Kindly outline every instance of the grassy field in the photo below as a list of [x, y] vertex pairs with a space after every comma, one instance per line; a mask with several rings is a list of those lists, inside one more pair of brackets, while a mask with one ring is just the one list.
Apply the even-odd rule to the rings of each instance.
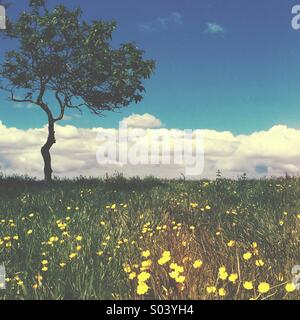
[[271, 180], [232, 180], [220, 179], [213, 181], [165, 181], [152, 178], [127, 180], [119, 176], [103, 180], [81, 179], [70, 181], [55, 181], [50, 187], [41, 182], [17, 178], [0, 178], [0, 263], [6, 267], [6, 290], [0, 290], [0, 299], [231, 299], [300, 299], [300, 294], [292, 282], [297, 280], [291, 269], [300, 263], [300, 179], [290, 178]]

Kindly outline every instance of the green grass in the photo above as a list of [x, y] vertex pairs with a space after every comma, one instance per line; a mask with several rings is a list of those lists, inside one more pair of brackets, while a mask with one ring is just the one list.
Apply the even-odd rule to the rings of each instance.
[[[300, 212], [300, 180], [293, 178], [266, 180], [231, 180], [221, 179], [214, 181], [171, 181], [149, 178], [142, 180], [137, 178], [127, 180], [120, 176], [103, 179], [80, 179], [69, 181], [55, 181], [50, 185], [24, 178], [0, 178], [0, 264], [5, 264], [7, 275], [6, 290], [0, 290], [0, 298], [5, 299], [142, 299], [152, 298], [163, 299], [300, 299], [299, 290], [290, 293], [286, 292], [285, 285], [293, 280], [292, 268], [300, 263], [300, 220], [297, 216]], [[123, 266], [138, 274], [142, 271], [150, 273], [150, 279], [146, 281], [149, 291], [144, 295], [137, 295], [138, 279], [129, 280]], [[171, 261], [184, 267], [185, 282], [178, 283], [169, 276]], [[225, 265], [227, 274], [238, 273], [238, 280], [234, 283], [218, 278], [218, 269]], [[171, 260], [162, 266], [156, 263], [164, 251], [170, 251]], [[270, 283], [270, 290], [263, 294], [259, 293], [257, 287], [262, 282]], [[142, 260], [151, 260], [151, 266], [140, 270]], [[252, 281], [253, 290], [247, 290], [243, 288], [244, 281]], [[193, 269], [194, 260], [204, 261], [201, 268]], [[150, 250], [150, 258], [141, 257], [142, 250]], [[217, 287], [217, 292], [210, 294], [206, 291], [209, 286]], [[243, 259], [243, 254], [249, 251], [253, 254], [249, 260]], [[227, 291], [224, 298], [217, 293], [221, 287]], [[42, 260], [47, 260], [47, 271], [42, 271]], [[264, 266], [256, 266], [256, 260], [263, 260]], [[235, 246], [228, 247], [229, 240], [235, 240]], [[250, 247], [253, 242], [257, 242], [257, 248]], [[74, 258], [70, 258], [70, 253], [78, 253]], [[75, 240], [78, 235], [83, 240]], [[80, 244], [81, 250], [75, 250]], [[67, 264], [61, 268], [60, 263]]]

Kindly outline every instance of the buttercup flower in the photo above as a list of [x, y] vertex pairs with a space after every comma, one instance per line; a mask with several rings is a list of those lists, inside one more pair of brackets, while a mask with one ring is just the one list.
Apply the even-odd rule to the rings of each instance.
[[227, 244], [228, 247], [233, 247], [235, 245], [235, 241], [234, 240], [230, 240]]
[[176, 282], [179, 283], [183, 283], [185, 280], [185, 276], [181, 276], [183, 275], [179, 276], [176, 278], [175, 279]]
[[219, 278], [222, 280], [226, 280], [228, 276], [228, 273], [226, 272], [226, 268], [223, 266], [219, 268]]
[[147, 272], [143, 272], [139, 274], [138, 277], [138, 281], [140, 282], [144, 282], [148, 280], [150, 278], [150, 274]]
[[235, 283], [238, 278], [238, 274], [237, 273], [233, 273], [229, 276], [228, 280], [233, 283]]
[[179, 272], [175, 271], [173, 271], [169, 273], [169, 274], [172, 279], [176, 279], [179, 275]]
[[203, 263], [201, 260], [196, 260], [193, 265], [194, 268], [196, 269], [201, 267]]
[[169, 251], [164, 251], [161, 258], [158, 260], [158, 264], [163, 265], [170, 261], [171, 260], [171, 256]]
[[71, 259], [75, 258], [78, 254], [76, 253], [71, 253], [69, 256], [70, 260]]
[[252, 257], [252, 253], [251, 252], [247, 252], [243, 254], [243, 258], [244, 260], [248, 260]]
[[142, 252], [142, 257], [145, 257], [146, 258], [150, 256], [150, 251], [148, 250]]
[[258, 287], [258, 291], [263, 294], [263, 293], [267, 293], [270, 289], [270, 285], [266, 282], [261, 282], [263, 283], [260, 283]]
[[257, 248], [257, 242], [252, 242], [251, 247], [253, 248]]
[[210, 286], [206, 288], [207, 293], [211, 294], [216, 292], [217, 288], [216, 290], [216, 287], [212, 286]]
[[288, 292], [293, 292], [296, 288], [294, 284], [292, 283], [287, 283], [285, 287], [285, 290]]
[[143, 268], [147, 268], [151, 266], [152, 262], [151, 260], [145, 260], [147, 261], [142, 261], [142, 266]]
[[143, 295], [147, 293], [149, 289], [149, 286], [144, 282], [142, 282], [138, 284], [137, 290], [137, 294], [139, 295]]
[[129, 279], [132, 280], [135, 278], [136, 278], [136, 272], [131, 272], [129, 275]]
[[264, 266], [264, 261], [260, 259], [258, 261], [257, 259], [255, 263], [256, 265], [256, 266], [260, 267]]
[[247, 290], [252, 290], [253, 289], [253, 285], [252, 281], [244, 281], [243, 283], [243, 287]]
[[226, 290], [223, 288], [221, 288], [218, 290], [219, 296], [223, 297], [226, 296]]
[[124, 270], [126, 273], [130, 273], [131, 271], [131, 267], [129, 265], [125, 265], [124, 268]]

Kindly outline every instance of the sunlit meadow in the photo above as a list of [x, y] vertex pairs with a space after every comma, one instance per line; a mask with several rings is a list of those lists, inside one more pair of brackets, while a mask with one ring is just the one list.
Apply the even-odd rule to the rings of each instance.
[[5, 299], [245, 299], [300, 299], [292, 269], [300, 263], [300, 180], [296, 178], [286, 178], [270, 180], [249, 180], [245, 177], [236, 180], [218, 179], [211, 181], [160, 180], [152, 178], [127, 180], [120, 175], [101, 180], [83, 178], [72, 181], [54, 181], [51, 186], [24, 178], [0, 178], [0, 264], [6, 267], [6, 283], [1, 283], [0, 298]]

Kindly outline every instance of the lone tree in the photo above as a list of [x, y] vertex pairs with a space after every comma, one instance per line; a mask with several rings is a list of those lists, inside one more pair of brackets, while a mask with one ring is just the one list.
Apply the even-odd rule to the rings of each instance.
[[[1, 80], [1, 88], [9, 92], [9, 99], [15, 102], [33, 104], [39, 107], [46, 113], [48, 121], [48, 138], [41, 151], [44, 162], [44, 175], [46, 181], [52, 181], [52, 173], [50, 149], [55, 142], [55, 123], [63, 119], [66, 108], [75, 108], [81, 110], [86, 107], [95, 115], [100, 115], [106, 111], [113, 111], [127, 106], [133, 102], [137, 103], [142, 100], [142, 95], [145, 90], [143, 80], [149, 78], [155, 67], [154, 61], [143, 59], [144, 52], [138, 49], [133, 42], [122, 44], [117, 48], [113, 48], [111, 44], [112, 34], [116, 27], [116, 22], [94, 21], [90, 23], [81, 20], [82, 12], [79, 8], [72, 11], [62, 5], [56, 6], [52, 11], [47, 8], [45, 0], [31, 0], [29, 3], [30, 11], [21, 13], [16, 22], [7, 21], [6, 38], [17, 40], [19, 48], [7, 52], [0, 70]], [[53, 101], [50, 106], [46, 99]], [[53, 114], [58, 107], [58, 115]]]

